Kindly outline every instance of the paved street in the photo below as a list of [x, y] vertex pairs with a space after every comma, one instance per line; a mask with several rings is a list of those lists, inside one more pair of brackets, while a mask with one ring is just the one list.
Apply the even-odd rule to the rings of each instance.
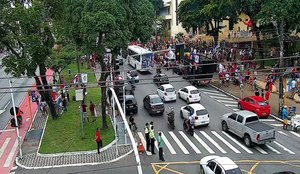
[[[136, 89], [135, 94], [139, 107], [138, 114], [134, 116], [136, 122], [138, 126], [138, 137], [144, 140], [143, 129], [146, 122], [153, 121], [155, 132], [162, 131], [163, 135], [162, 137], [165, 143], [164, 154], [166, 162], [161, 163], [158, 159], [158, 152], [156, 147], [157, 154], [153, 156], [148, 153], [144, 153], [140, 155], [142, 162], [144, 173], [199, 173], [199, 160], [203, 157], [210, 155], [227, 156], [236, 162], [241, 168], [244, 173], [270, 174], [274, 172], [283, 171], [291, 171], [299, 173], [300, 169], [299, 167], [300, 160], [299, 156], [300, 152], [300, 148], [298, 145], [300, 142], [300, 134], [295, 132], [282, 130], [281, 123], [271, 118], [261, 120], [265, 123], [270, 125], [276, 129], [276, 141], [265, 145], [260, 146], [256, 145], [251, 148], [246, 147], [241, 140], [232, 134], [221, 131], [220, 119], [223, 114], [238, 110], [237, 103], [235, 99], [209, 86], [199, 88], [202, 96], [201, 103], [208, 110], [210, 117], [210, 123], [208, 127], [201, 127], [196, 129], [194, 137], [189, 136], [182, 128], [182, 120], [179, 116], [179, 109], [187, 103], [179, 98], [176, 102], [165, 103], [166, 112], [169, 106], [175, 107], [175, 129], [171, 130], [167, 123], [166, 113], [162, 116], [150, 116], [144, 108], [142, 104], [143, 97], [148, 94], [156, 93], [157, 86], [152, 83], [154, 73], [143, 73], [140, 77], [141, 80]], [[136, 173], [134, 154], [130, 154], [129, 156], [115, 163], [107, 165], [61, 168], [53, 168], [50, 170], [36, 170], [37, 173], [75, 173], [92, 173], [117, 173], [124, 172]], [[170, 70], [165, 73], [170, 77], [170, 82], [177, 90], [190, 84], [175, 74], [173, 76]], [[31, 171], [17, 169], [15, 173], [27, 173]], [[133, 69], [125, 64], [124, 70]]]

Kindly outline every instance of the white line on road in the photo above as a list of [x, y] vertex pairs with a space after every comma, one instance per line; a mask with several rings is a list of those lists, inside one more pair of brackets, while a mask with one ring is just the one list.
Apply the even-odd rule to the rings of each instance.
[[169, 133], [174, 140], [181, 149], [182, 150], [184, 154], [189, 154], [189, 152], [188, 151], [180, 141], [173, 132], [169, 131]]
[[281, 131], [277, 131], [277, 132], [286, 136], [290, 136], [289, 135]]
[[226, 104], [225, 105], [225, 106], [230, 107], [238, 107], [238, 105]]
[[219, 99], [229, 100], [233, 101], [234, 99], [226, 97], [212, 96], [209, 97]]
[[226, 95], [218, 93], [217, 93], [203, 92], [203, 93], [208, 95], [211, 96], [219, 96], [228, 97]]
[[146, 142], [144, 137], [142, 133], [140, 132], [138, 132], [138, 134], [139, 138], [140, 138], [145, 150], [147, 155], [152, 155], [152, 153], [148, 151], [147, 151], [146, 147], [147, 149], [146, 144]]
[[211, 92], [218, 93], [219, 93], [219, 92], [215, 90], [211, 90], [202, 88], [198, 88], [200, 89], [198, 90]]
[[10, 165], [14, 155], [17, 149], [18, 145], [18, 139], [17, 137], [12, 148], [3, 166], [4, 167], [9, 167]]
[[282, 127], [284, 125], [282, 124], [269, 124], [272, 126], [278, 127]]
[[280, 152], [271, 146], [267, 144], [265, 144], [266, 146], [267, 147], [274, 152], [278, 154], [282, 154]]
[[290, 133], [300, 138], [300, 135], [295, 132], [291, 131], [289, 131]]
[[203, 131], [200, 131], [200, 133], [204, 136], [216, 147], [223, 153], [228, 153], [215, 141], [207, 134]]
[[0, 150], [0, 158], [1, 158], [8, 144], [11, 139], [10, 137], [8, 138], [6, 138], [6, 139], [2, 146]]
[[257, 146], [254, 146], [254, 148], [258, 151], [263, 154], [269, 154], [261, 148]]
[[219, 102], [224, 103], [228, 103], [237, 104], [238, 102], [237, 101], [233, 101], [221, 100], [216, 100]]
[[6, 109], [10, 103], [12, 101], [9, 101], [5, 106], [3, 109], [3, 110], [7, 110]]
[[15, 166], [10, 170], [16, 170], [18, 167], [19, 166]]
[[195, 145], [184, 133], [185, 132], [180, 131], [179, 132], [181, 135], [186, 141], [193, 149], [197, 154], [200, 154], [201, 152]]
[[230, 139], [232, 140], [230, 141], [233, 141], [235, 143], [247, 152], [247, 153], [252, 154], [254, 153], [248, 148], [239, 142], [228, 134], [226, 132], [222, 131], [222, 133]]
[[222, 137], [216, 132], [215, 131], [211, 131], [213, 134], [225, 144], [236, 153], [242, 153], [240, 151], [233, 146], [226, 140]]
[[[277, 120], [269, 119], [260, 119], [260, 121], [267, 122], [273, 122]], [[282, 125], [282, 124], [281, 123], [281, 125]]]
[[289, 153], [290, 154], [295, 154], [295, 153], [282, 145], [276, 141], [273, 142], [276, 144], [280, 147], [285, 151]]
[[168, 148], [171, 154], [176, 154], [176, 153], [173, 147], [172, 147], [170, 143], [163, 133], [164, 132], [160, 132], [163, 134], [161, 135], [164, 142]]
[[202, 139], [195, 133], [194, 132], [194, 136], [197, 141], [211, 154], [215, 154], [215, 153]]

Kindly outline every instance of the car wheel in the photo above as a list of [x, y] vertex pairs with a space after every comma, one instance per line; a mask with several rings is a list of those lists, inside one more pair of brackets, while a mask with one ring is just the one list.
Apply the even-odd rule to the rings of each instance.
[[294, 128], [294, 130], [295, 132], [299, 132], [300, 130], [300, 126], [298, 126]]
[[245, 135], [244, 138], [244, 142], [247, 147], [251, 147], [252, 144], [251, 139], [249, 135]]
[[224, 120], [222, 123], [222, 130], [225, 132], [229, 131], [228, 130], [228, 126], [226, 122]]
[[239, 110], [243, 110], [241, 105], [242, 104], [238, 103], [238, 108]]
[[180, 92], [178, 92], [178, 97], [181, 98]]
[[184, 116], [183, 118], [183, 113], [184, 112], [180, 111], [180, 116], [183, 120]]

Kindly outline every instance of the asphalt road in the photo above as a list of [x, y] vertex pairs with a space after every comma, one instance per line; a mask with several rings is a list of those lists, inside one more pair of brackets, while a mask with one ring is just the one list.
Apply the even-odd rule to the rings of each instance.
[[[170, 173], [174, 173], [178, 174], [183, 173], [190, 174], [199, 173], [199, 160], [204, 157], [210, 155], [227, 156], [236, 162], [241, 168], [243, 173], [270, 174], [280, 171], [292, 171], [296, 173], [300, 173], [300, 134], [289, 131], [282, 131], [280, 123], [271, 118], [262, 121], [272, 126], [276, 129], [276, 142], [268, 143], [267, 146], [257, 146], [250, 148], [245, 148], [243, 143], [240, 139], [229, 133], [227, 134], [221, 131], [220, 119], [223, 114], [237, 110], [236, 102], [233, 98], [217, 91], [213, 88], [208, 86], [199, 88], [202, 96], [201, 103], [208, 111], [210, 116], [210, 123], [208, 127], [201, 127], [196, 129], [194, 138], [190, 136], [183, 131], [182, 124], [182, 120], [179, 116], [179, 111], [181, 107], [186, 105], [186, 102], [180, 99], [175, 102], [165, 103], [166, 112], [168, 109], [167, 106], [173, 106], [175, 110], [175, 130], [172, 130], [167, 123], [167, 118], [166, 113], [162, 116], [150, 116], [144, 108], [142, 104], [143, 98], [146, 94], [156, 93], [157, 86], [152, 83], [152, 78], [155, 72], [151, 73], [143, 73], [140, 77], [140, 84], [137, 84], [135, 94], [139, 107], [138, 114], [134, 116], [138, 127], [138, 132], [143, 133], [143, 128], [146, 122], [153, 121], [155, 132], [162, 131], [165, 136], [164, 141], [170, 142], [170, 147], [166, 144], [164, 151], [165, 162], [158, 161], [158, 152], [156, 148], [156, 155], [148, 155], [144, 153], [140, 155], [144, 174], [157, 173], [165, 174]], [[31, 173], [37, 172], [38, 173], [66, 173], [107, 173], [116, 174], [128, 172], [132, 173], [136, 173], [136, 171], [134, 155], [131, 154], [118, 162], [107, 165], [62, 168], [58, 168], [39, 170], [35, 170]], [[177, 90], [185, 86], [191, 85], [187, 81], [176, 75], [172, 75], [171, 71], [165, 72], [169, 77], [172, 76], [175, 78], [170, 78], [170, 82]], [[27, 173], [31, 170], [20, 170], [15, 173]], [[124, 65], [124, 69], [133, 69], [127, 65]]]

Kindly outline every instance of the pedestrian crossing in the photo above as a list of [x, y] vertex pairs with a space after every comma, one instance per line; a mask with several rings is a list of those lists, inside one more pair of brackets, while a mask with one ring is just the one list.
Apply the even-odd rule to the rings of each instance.
[[[235, 136], [229, 133], [223, 131], [219, 132], [213, 130], [209, 131], [201, 131], [195, 130], [194, 136], [189, 136], [186, 132], [178, 130], [180, 131], [170, 131], [162, 132], [162, 138], [165, 144], [165, 148], [164, 153], [172, 155], [177, 155], [182, 154], [186, 155], [191, 154], [226, 154], [230, 153], [239, 154], [260, 154], [264, 155], [271, 154], [286, 154], [295, 155], [296, 153], [291, 149], [287, 147], [281, 143], [275, 141], [271, 143], [267, 143], [264, 145], [254, 145], [254, 147], [246, 147], [241, 139], [236, 138]], [[138, 136], [141, 140], [143, 145], [146, 150], [146, 143], [144, 135], [142, 132], [138, 132]], [[287, 131], [285, 136], [293, 135], [291, 131]], [[146, 151], [146, 155], [152, 155], [151, 152]], [[156, 148], [158, 151], [157, 143], [156, 141]]]

